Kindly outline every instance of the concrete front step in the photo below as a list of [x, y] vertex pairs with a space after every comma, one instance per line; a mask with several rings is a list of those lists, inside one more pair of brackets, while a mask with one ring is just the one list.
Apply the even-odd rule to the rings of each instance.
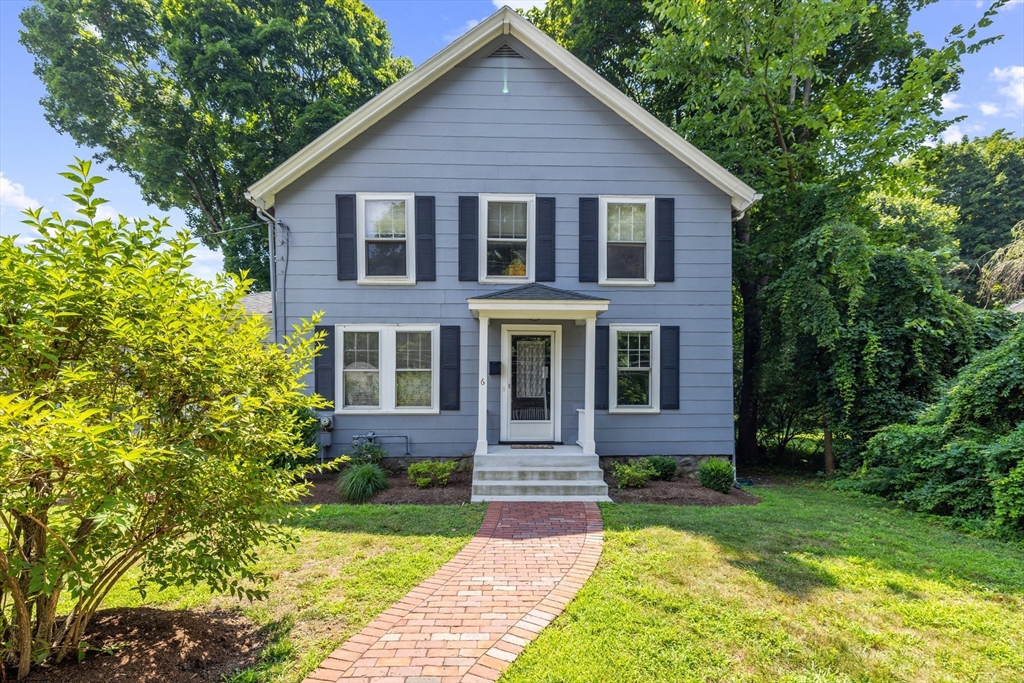
[[584, 469], [563, 467], [538, 467], [516, 468], [488, 467], [479, 467], [474, 469], [474, 480], [479, 483], [492, 482], [517, 482], [552, 481], [603, 481], [603, 472], [598, 468], [588, 468]]
[[595, 469], [599, 468], [599, 457], [595, 454], [590, 455], [576, 454], [572, 455], [562, 454], [537, 455], [538, 451], [533, 451], [530, 455], [508, 454], [495, 454], [479, 455], [474, 458], [474, 468], [516, 469], [523, 468], [558, 468]]
[[472, 487], [472, 501], [503, 500], [526, 500], [531, 499], [553, 501], [563, 500], [567, 497], [583, 497], [592, 501], [609, 501], [606, 484], [602, 481], [567, 483], [560, 481], [533, 481], [529, 482], [474, 483]]

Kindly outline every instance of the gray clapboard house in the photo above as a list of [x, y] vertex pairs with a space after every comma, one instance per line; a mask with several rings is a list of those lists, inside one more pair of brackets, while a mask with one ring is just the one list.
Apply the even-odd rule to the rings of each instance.
[[342, 453], [353, 436], [366, 432], [407, 438], [412, 457], [450, 457], [474, 453], [474, 500], [547, 499], [608, 500], [597, 455], [731, 456], [733, 452], [731, 265], [732, 221], [759, 198], [753, 190], [676, 134], [508, 7], [501, 9], [313, 142], [249, 189], [248, 197], [274, 225], [274, 328], [284, 330], [315, 311], [322, 310], [327, 347], [315, 366], [313, 387], [334, 403], [334, 450]]

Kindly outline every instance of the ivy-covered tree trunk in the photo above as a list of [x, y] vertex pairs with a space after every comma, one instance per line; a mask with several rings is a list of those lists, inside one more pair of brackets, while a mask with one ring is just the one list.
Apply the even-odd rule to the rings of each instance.
[[758, 463], [760, 459], [756, 433], [759, 425], [757, 395], [757, 365], [761, 342], [762, 311], [757, 302], [760, 287], [757, 282], [748, 282], [740, 281], [739, 287], [743, 308], [742, 358], [737, 427], [737, 458], [739, 463], [747, 465]]

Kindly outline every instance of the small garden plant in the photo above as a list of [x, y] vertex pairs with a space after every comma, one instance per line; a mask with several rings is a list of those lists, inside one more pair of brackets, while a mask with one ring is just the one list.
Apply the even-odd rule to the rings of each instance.
[[641, 488], [646, 487], [650, 479], [658, 473], [647, 458], [643, 458], [630, 463], [620, 464], [615, 464], [613, 471], [613, 475], [617, 481], [617, 485], [619, 489], [626, 488]]
[[669, 481], [675, 476], [677, 469], [677, 462], [672, 458], [660, 455], [656, 455], [648, 458], [647, 460], [655, 472], [654, 479], [658, 480]]
[[387, 455], [386, 449], [382, 446], [378, 444], [370, 442], [363, 442], [354, 447], [349, 455], [353, 463], [367, 462], [379, 465]]
[[735, 477], [732, 465], [727, 461], [717, 458], [712, 458], [702, 463], [698, 469], [697, 475], [700, 482], [704, 487], [723, 493], [728, 494], [732, 489]]
[[347, 502], [357, 504], [365, 503], [376, 493], [388, 487], [386, 471], [379, 464], [371, 462], [357, 462], [346, 469], [339, 480], [338, 487], [339, 495]]
[[448, 461], [424, 461], [411, 464], [408, 469], [409, 478], [418, 488], [425, 488], [447, 485], [451, 476], [458, 466], [457, 461], [450, 460]]

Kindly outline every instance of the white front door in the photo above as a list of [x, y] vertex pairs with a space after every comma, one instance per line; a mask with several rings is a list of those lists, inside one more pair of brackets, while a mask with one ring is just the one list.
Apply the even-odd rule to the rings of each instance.
[[508, 442], [554, 442], [560, 440], [561, 326], [504, 325], [502, 329], [501, 423], [501, 440]]

